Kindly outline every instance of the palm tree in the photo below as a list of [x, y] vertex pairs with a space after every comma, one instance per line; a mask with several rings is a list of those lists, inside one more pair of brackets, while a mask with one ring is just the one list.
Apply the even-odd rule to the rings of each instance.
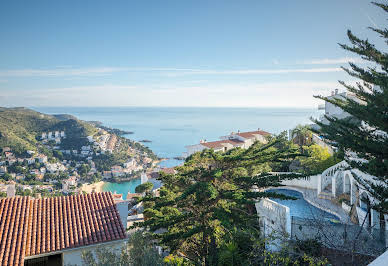
[[309, 126], [305, 125], [298, 125], [293, 129], [291, 133], [291, 137], [294, 143], [302, 147], [303, 146], [305, 146], [311, 144], [312, 140], [312, 131], [311, 131]]

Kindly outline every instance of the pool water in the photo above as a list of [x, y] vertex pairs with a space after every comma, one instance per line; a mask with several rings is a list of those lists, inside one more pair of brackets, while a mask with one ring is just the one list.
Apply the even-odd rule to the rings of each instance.
[[334, 215], [320, 209], [312, 205], [305, 200], [300, 192], [295, 191], [287, 189], [271, 189], [267, 192], [273, 192], [297, 198], [296, 200], [283, 200], [275, 198], [270, 199], [274, 201], [290, 208], [290, 215], [296, 217], [308, 219], [332, 220], [338, 220], [338, 218]]

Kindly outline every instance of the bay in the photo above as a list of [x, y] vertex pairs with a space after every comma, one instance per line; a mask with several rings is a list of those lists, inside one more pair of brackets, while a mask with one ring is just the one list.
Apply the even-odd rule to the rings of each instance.
[[[152, 141], [143, 143], [149, 147], [160, 157], [169, 159], [160, 163], [160, 167], [173, 167], [183, 162], [172, 158], [181, 156], [185, 149], [186, 145], [198, 144], [201, 139], [209, 141], [218, 140], [220, 136], [226, 135], [233, 131], [253, 131], [259, 128], [274, 134], [278, 134], [285, 130], [289, 130], [300, 124], [308, 124], [312, 123], [309, 117], [318, 118], [323, 112], [312, 108], [212, 108], [190, 107], [37, 107], [31, 109], [48, 114], [70, 114], [87, 121], [100, 121], [106, 126], [134, 132], [134, 134], [124, 136], [137, 141], [144, 140]], [[139, 181], [137, 180], [118, 184], [108, 184], [104, 186], [104, 190], [122, 192], [134, 190]]]

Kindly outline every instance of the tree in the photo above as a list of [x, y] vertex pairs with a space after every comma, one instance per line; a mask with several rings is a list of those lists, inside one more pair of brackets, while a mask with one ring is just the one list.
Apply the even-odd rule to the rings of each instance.
[[152, 191], [153, 187], [153, 183], [149, 182], [147, 182], [142, 184], [141, 184], [135, 188], [135, 192], [138, 193], [150, 193], [148, 192]]
[[7, 181], [9, 181], [13, 180], [13, 178], [11, 174], [7, 173], [5, 173], [2, 178]]
[[160, 197], [148, 195], [142, 199], [144, 203], [153, 203], [144, 212], [146, 222], [136, 225], [149, 229], [162, 245], [168, 248], [172, 254], [185, 258], [195, 264], [208, 265], [217, 265], [220, 258], [232, 257], [245, 259], [241, 264], [247, 261], [250, 248], [254, 245], [259, 237], [259, 228], [256, 211], [254, 205], [257, 199], [267, 197], [288, 198], [283, 195], [263, 191], [263, 188], [271, 186], [279, 186], [282, 179], [295, 178], [297, 174], [276, 176], [268, 173], [256, 173], [257, 166], [264, 164], [275, 165], [288, 163], [300, 154], [297, 148], [286, 140], [285, 134], [271, 140], [265, 145], [258, 142], [245, 150], [239, 148], [223, 153], [205, 150], [200, 153], [195, 153], [186, 160], [183, 166], [177, 168], [177, 174], [171, 175], [161, 173], [160, 178], [164, 184], [160, 191]]
[[307, 155], [306, 157], [302, 157], [300, 160], [301, 165], [304, 169], [304, 171], [311, 173], [321, 173], [328, 168], [337, 163], [341, 160], [337, 158], [336, 153], [334, 156], [330, 154], [327, 148], [322, 147], [317, 144], [314, 144], [310, 146], [305, 146], [303, 147], [304, 151]]
[[291, 131], [292, 138], [295, 144], [297, 144], [302, 147], [308, 145], [310, 145], [312, 142], [312, 132], [309, 126], [305, 125], [298, 125]]
[[[314, 121], [320, 126], [319, 133], [325, 138], [329, 140], [341, 151], [348, 155], [344, 158], [352, 168], [374, 176], [373, 180], [367, 180], [358, 175], [353, 169], [353, 175], [357, 180], [374, 198], [378, 200], [374, 205], [375, 209], [384, 213], [388, 213], [388, 182], [387, 178], [388, 168], [388, 140], [387, 136], [388, 128], [388, 56], [387, 52], [378, 50], [375, 45], [366, 40], [359, 39], [349, 29], [347, 33], [351, 45], [340, 44], [341, 48], [356, 54], [369, 63], [369, 67], [362, 67], [354, 63], [349, 63], [350, 68], [343, 68], [349, 75], [360, 80], [356, 85], [351, 85], [341, 81], [339, 82], [356, 98], [342, 98], [338, 97], [330, 98], [319, 96], [314, 96], [328, 102], [342, 109], [352, 116], [342, 119], [325, 116], [329, 123], [325, 123], [318, 121]], [[370, 28], [368, 28], [377, 33], [388, 45], [388, 29]], [[374, 3], [377, 6], [388, 12], [388, 5], [384, 4]]]

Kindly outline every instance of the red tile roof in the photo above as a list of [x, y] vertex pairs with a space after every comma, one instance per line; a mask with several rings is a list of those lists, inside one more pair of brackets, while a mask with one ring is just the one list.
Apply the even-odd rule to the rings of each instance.
[[221, 141], [206, 142], [202, 142], [201, 145], [206, 146], [206, 147], [214, 149], [215, 148], [223, 148], [225, 144], [230, 144], [234, 146], [240, 146], [244, 144], [244, 142], [236, 140], [219, 140]]
[[251, 138], [256, 137], [253, 135], [258, 135], [267, 136], [271, 134], [265, 131], [257, 130], [259, 131], [244, 132], [238, 133], [236, 134], [244, 138]]
[[171, 168], [161, 168], [160, 171], [166, 174], [175, 174], [176, 172], [176, 171], [173, 167]]
[[114, 205], [112, 194], [108, 192], [78, 195], [59, 197], [35, 199], [28, 197], [16, 197], [0, 199], [0, 265], [24, 265], [24, 257], [52, 252], [56, 251], [125, 238], [125, 231], [115, 204]]

